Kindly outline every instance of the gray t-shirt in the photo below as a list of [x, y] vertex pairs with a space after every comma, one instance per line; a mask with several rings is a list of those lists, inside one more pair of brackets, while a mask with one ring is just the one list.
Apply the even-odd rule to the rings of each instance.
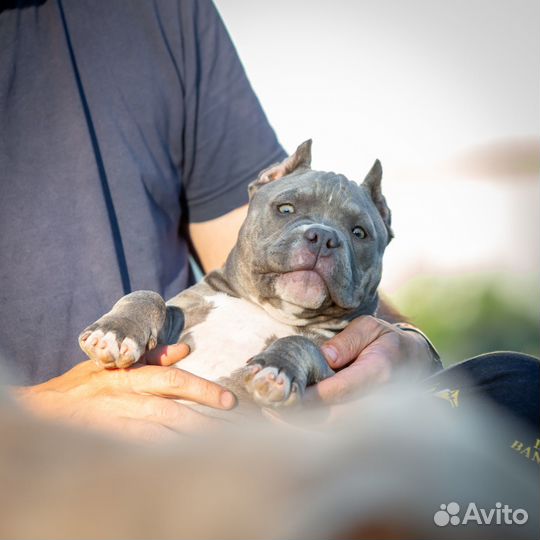
[[21, 383], [36, 383], [61, 373], [85, 358], [77, 345], [77, 333], [109, 309], [118, 298], [133, 290], [150, 288], [170, 298], [191, 283], [183, 224], [213, 219], [247, 202], [247, 184], [261, 169], [285, 156], [252, 90], [232, 44], [213, 4], [205, 0], [46, 0], [24, 1], [2, 9], [0, 16], [0, 356]]

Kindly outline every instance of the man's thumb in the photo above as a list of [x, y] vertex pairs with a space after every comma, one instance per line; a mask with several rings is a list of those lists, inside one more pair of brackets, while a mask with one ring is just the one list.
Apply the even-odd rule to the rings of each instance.
[[348, 364], [359, 356], [363, 349], [369, 345], [380, 333], [379, 329], [377, 324], [371, 324], [372, 321], [376, 323], [376, 319], [366, 316], [362, 316], [354, 320], [341, 332], [322, 345], [321, 350], [329, 365], [334, 369], [338, 369]]

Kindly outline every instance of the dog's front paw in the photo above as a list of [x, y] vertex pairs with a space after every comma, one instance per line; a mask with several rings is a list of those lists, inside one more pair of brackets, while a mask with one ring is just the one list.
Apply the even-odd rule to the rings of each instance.
[[259, 355], [251, 360], [245, 369], [244, 382], [245, 388], [252, 397], [255, 403], [262, 407], [277, 407], [290, 406], [298, 403], [300, 399], [301, 389], [292, 370], [283, 365], [278, 366], [273, 362], [266, 361], [263, 356]]
[[147, 337], [141, 334], [140, 329], [134, 328], [132, 332], [128, 331], [133, 324], [128, 318], [109, 316], [93, 324], [83, 331], [79, 337], [79, 344], [83, 351], [100, 366], [107, 368], [126, 368], [137, 362], [147, 349], [155, 347], [155, 340], [150, 339], [150, 344]]

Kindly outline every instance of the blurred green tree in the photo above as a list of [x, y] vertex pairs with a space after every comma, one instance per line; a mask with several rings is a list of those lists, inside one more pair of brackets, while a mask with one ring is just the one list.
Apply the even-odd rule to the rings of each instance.
[[449, 277], [431, 276], [413, 279], [392, 298], [396, 306], [427, 334], [440, 352], [443, 362], [446, 366], [476, 355], [497, 350], [512, 350], [538, 356], [540, 352], [539, 311], [540, 304], [538, 284], [531, 279], [510, 280], [507, 276], [496, 274], [467, 274]]

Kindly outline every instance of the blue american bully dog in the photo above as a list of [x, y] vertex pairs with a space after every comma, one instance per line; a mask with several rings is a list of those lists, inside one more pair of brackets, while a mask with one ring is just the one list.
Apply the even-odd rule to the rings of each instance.
[[383, 254], [392, 236], [390, 211], [381, 190], [382, 168], [377, 160], [360, 186], [343, 175], [311, 170], [311, 140], [300, 145], [293, 155], [262, 172], [249, 187], [250, 202], [248, 215], [224, 267], [207, 275], [201, 282], [182, 292], [167, 302], [158, 294], [150, 291], [138, 291], [121, 298], [109, 312], [81, 333], [78, 342], [87, 355], [107, 368], [125, 368], [138, 361], [142, 354], [159, 344], [188, 343], [192, 353], [176, 366], [205, 378], [219, 382], [236, 393], [241, 402], [253, 402], [264, 407], [286, 406], [299, 402], [306, 387], [333, 375], [318, 347], [343, 328], [356, 316], [376, 313], [379, 303], [377, 291], [381, 276]]

